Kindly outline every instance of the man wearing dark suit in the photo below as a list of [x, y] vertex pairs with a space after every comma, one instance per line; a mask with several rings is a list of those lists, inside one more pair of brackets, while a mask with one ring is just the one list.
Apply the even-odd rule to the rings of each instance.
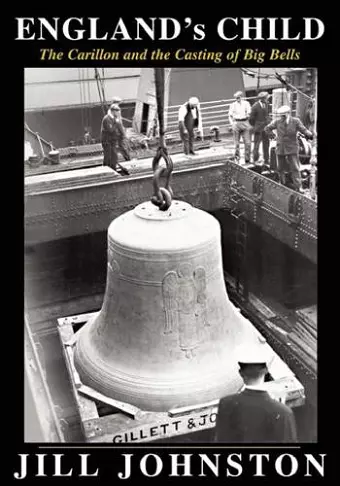
[[178, 114], [179, 130], [181, 139], [183, 143], [184, 151], [185, 155], [195, 155], [194, 148], [194, 129], [197, 128], [202, 138], [203, 136], [203, 131], [202, 118], [200, 108], [199, 99], [196, 97], [191, 97], [187, 102], [180, 106]]
[[224, 397], [220, 400], [219, 409], [216, 422], [215, 437], [216, 442], [235, 443], [291, 443], [297, 441], [296, 427], [293, 412], [288, 406], [270, 397], [264, 387], [264, 380], [267, 373], [267, 360], [263, 351], [255, 348], [244, 348], [238, 360], [240, 369], [239, 370], [245, 385], [243, 390], [239, 393]]
[[126, 137], [124, 128], [122, 124], [120, 109], [117, 104], [112, 104], [108, 112], [103, 118], [101, 126], [101, 142], [103, 147], [104, 155], [103, 165], [108, 166], [115, 170], [118, 162], [118, 154], [117, 149], [118, 147], [123, 156], [126, 161], [131, 160], [129, 152], [127, 148]]
[[269, 94], [266, 92], [261, 92], [258, 96], [258, 101], [254, 103], [252, 107], [250, 116], [249, 121], [253, 127], [254, 133], [254, 137], [253, 160], [255, 164], [259, 158], [259, 148], [262, 141], [262, 145], [264, 164], [268, 164], [269, 160], [269, 138], [267, 134], [264, 130], [265, 126], [269, 123], [268, 106], [268, 98]]
[[302, 192], [300, 169], [298, 154], [299, 149], [297, 137], [298, 132], [304, 134], [307, 138], [312, 139], [313, 135], [302, 123], [299, 118], [293, 117], [291, 115], [289, 106], [283, 105], [277, 111], [279, 117], [266, 126], [265, 130], [268, 135], [271, 135], [273, 130], [275, 129], [277, 133], [277, 139], [276, 150], [278, 170], [281, 183], [286, 185], [285, 172], [290, 173], [294, 189], [300, 192]]

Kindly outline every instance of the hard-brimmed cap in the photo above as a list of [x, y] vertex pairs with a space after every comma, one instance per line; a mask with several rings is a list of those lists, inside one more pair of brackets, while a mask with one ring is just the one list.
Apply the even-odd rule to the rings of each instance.
[[289, 106], [287, 105], [282, 105], [284, 106], [279, 107], [277, 111], [277, 114], [285, 114], [290, 112], [291, 111]]
[[189, 104], [191, 105], [195, 105], [196, 107], [199, 103], [199, 99], [196, 97], [190, 97], [189, 100]]
[[234, 93], [234, 96], [235, 98], [243, 96], [243, 92], [242, 91], [238, 91]]
[[261, 91], [258, 95], [259, 100], [260, 99], [267, 98], [269, 95], [269, 93], [264, 91], [262, 93]]
[[113, 96], [112, 103], [114, 104], [118, 104], [122, 102], [122, 99], [120, 97], [116, 96], [114, 98]]

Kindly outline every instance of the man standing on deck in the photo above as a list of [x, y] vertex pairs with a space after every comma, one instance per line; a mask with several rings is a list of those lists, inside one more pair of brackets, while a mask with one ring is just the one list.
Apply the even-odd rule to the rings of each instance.
[[297, 437], [295, 420], [292, 410], [284, 404], [270, 397], [264, 387], [265, 377], [268, 372], [267, 365], [269, 357], [264, 351], [263, 344], [250, 347], [243, 347], [238, 354], [239, 372], [244, 382], [243, 390], [239, 393], [224, 397], [220, 401], [215, 430], [215, 441], [229, 443], [286, 443], [297, 442]]
[[101, 128], [101, 142], [103, 147], [104, 155], [103, 165], [108, 166], [115, 170], [118, 162], [118, 156], [117, 149], [118, 147], [123, 156], [126, 161], [131, 160], [129, 152], [127, 148], [125, 131], [121, 121], [120, 110], [119, 106], [116, 104], [112, 104], [107, 114], [103, 117]]
[[249, 118], [251, 110], [251, 107], [248, 101], [242, 99], [243, 94], [242, 91], [238, 91], [234, 94], [235, 100], [230, 106], [229, 111], [229, 120], [233, 130], [235, 147], [235, 158], [238, 162], [240, 158], [240, 140], [241, 136], [243, 139], [245, 151], [245, 164], [250, 162], [251, 143], [250, 134], [251, 126], [249, 122]]
[[275, 128], [277, 133], [276, 154], [278, 171], [281, 183], [286, 185], [286, 172], [291, 176], [293, 187], [297, 192], [303, 192], [302, 187], [300, 171], [300, 166], [298, 156], [299, 147], [297, 137], [298, 132], [300, 132], [306, 136], [306, 138], [313, 139], [313, 135], [302, 123], [299, 118], [292, 117], [290, 107], [286, 105], [283, 105], [277, 111], [279, 118], [274, 120], [268, 125], [265, 128], [266, 133], [270, 136]]
[[259, 148], [262, 141], [262, 147], [264, 163], [265, 165], [269, 165], [269, 138], [267, 134], [264, 129], [269, 122], [268, 105], [268, 100], [269, 94], [266, 92], [262, 92], [258, 94], [258, 100], [252, 105], [249, 121], [253, 127], [254, 135], [253, 162], [256, 163], [259, 158]]
[[197, 128], [200, 133], [201, 137], [203, 137], [203, 133], [202, 118], [198, 98], [192, 97], [179, 108], [178, 119], [180, 136], [184, 146], [184, 152], [187, 156], [188, 154], [195, 155], [193, 147], [194, 137], [194, 129]]

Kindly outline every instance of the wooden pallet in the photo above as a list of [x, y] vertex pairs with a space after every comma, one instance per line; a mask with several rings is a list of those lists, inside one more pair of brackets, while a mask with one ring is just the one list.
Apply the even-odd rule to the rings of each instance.
[[[219, 400], [192, 406], [179, 408], [165, 412], [144, 411], [133, 405], [107, 397], [87, 386], [82, 383], [74, 365], [73, 353], [79, 328], [97, 313], [89, 313], [58, 319], [58, 330], [73, 393], [78, 410], [82, 429], [86, 442], [113, 443], [132, 443], [149, 442], [214, 428], [218, 409]], [[272, 367], [268, 368], [272, 379], [265, 384], [268, 391], [273, 397], [292, 407], [303, 405], [305, 399], [303, 386], [279, 357], [275, 354]]]

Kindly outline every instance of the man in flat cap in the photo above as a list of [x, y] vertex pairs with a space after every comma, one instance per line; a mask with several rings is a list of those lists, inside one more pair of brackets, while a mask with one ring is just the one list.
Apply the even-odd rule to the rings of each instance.
[[183, 143], [184, 148], [184, 152], [187, 156], [188, 154], [195, 155], [193, 146], [194, 138], [194, 129], [197, 128], [202, 138], [203, 136], [203, 131], [202, 118], [200, 108], [199, 101], [197, 97], [190, 97], [188, 101], [182, 105], [179, 109], [178, 116], [179, 130], [181, 139]]
[[241, 136], [243, 139], [245, 151], [245, 163], [250, 163], [251, 141], [250, 134], [251, 126], [249, 122], [249, 118], [251, 110], [250, 103], [242, 98], [243, 94], [242, 91], [237, 91], [234, 95], [235, 101], [230, 105], [229, 112], [229, 120], [233, 130], [235, 147], [235, 159], [240, 160], [240, 140]]
[[101, 126], [101, 142], [103, 147], [104, 155], [103, 165], [108, 166], [115, 170], [118, 162], [118, 157], [117, 148], [120, 150], [125, 160], [131, 160], [129, 152], [127, 148], [125, 131], [121, 121], [120, 109], [118, 104], [112, 104], [109, 109], [107, 114], [103, 118]]
[[118, 96], [114, 96], [112, 100], [112, 104], [115, 104], [119, 105], [122, 101], [122, 99]]
[[292, 180], [293, 188], [299, 192], [303, 192], [301, 183], [300, 166], [298, 156], [299, 148], [297, 136], [299, 131], [309, 139], [313, 139], [313, 135], [302, 123], [299, 118], [292, 117], [290, 107], [286, 105], [283, 105], [277, 111], [279, 118], [274, 120], [264, 128], [269, 137], [275, 129], [277, 133], [276, 152], [278, 170], [281, 184], [286, 185], [286, 179], [285, 174], [286, 172], [290, 174]]
[[265, 344], [248, 346], [243, 346], [238, 350], [237, 357], [239, 368], [239, 372], [244, 382], [243, 390], [238, 393], [224, 397], [220, 401], [216, 423], [215, 438], [216, 442], [237, 443], [289, 443], [297, 441], [296, 424], [292, 410], [286, 405], [272, 398], [264, 388], [265, 377], [268, 372], [267, 366], [270, 361], [270, 357]]
[[269, 94], [266, 92], [259, 92], [257, 101], [252, 105], [249, 121], [253, 127], [254, 133], [254, 137], [253, 160], [255, 164], [259, 158], [259, 147], [262, 142], [262, 147], [264, 164], [268, 165], [269, 161], [269, 138], [267, 134], [264, 129], [266, 125], [270, 122], [269, 118], [268, 109], [268, 100]]

